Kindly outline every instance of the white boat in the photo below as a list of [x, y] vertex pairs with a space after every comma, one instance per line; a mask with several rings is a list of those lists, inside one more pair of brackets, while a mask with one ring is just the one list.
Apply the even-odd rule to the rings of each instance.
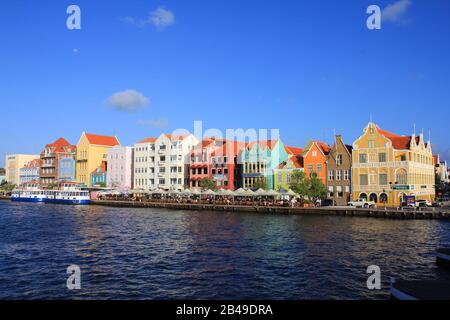
[[58, 189], [52, 190], [41, 189], [39, 184], [25, 184], [18, 189], [12, 190], [11, 201], [32, 202], [43, 202], [50, 203], [69, 204], [84, 205], [90, 203], [90, 196], [89, 191], [84, 191], [77, 187], [75, 183], [61, 183]]
[[61, 183], [58, 190], [46, 190], [46, 202], [50, 203], [69, 204], [73, 204], [82, 205], [90, 203], [90, 196], [89, 191], [83, 191], [77, 187], [75, 183]]
[[12, 191], [11, 198], [12, 201], [29, 202], [44, 202], [46, 199], [46, 195], [45, 191], [40, 189], [39, 184], [35, 183], [26, 183], [19, 188]]

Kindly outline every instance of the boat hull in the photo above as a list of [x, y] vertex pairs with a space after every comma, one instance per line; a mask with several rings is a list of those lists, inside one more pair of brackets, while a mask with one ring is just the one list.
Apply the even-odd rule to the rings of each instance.
[[46, 202], [48, 203], [61, 204], [80, 205], [88, 205], [90, 202], [90, 200], [82, 199], [47, 199]]
[[18, 202], [26, 202], [41, 203], [45, 202], [46, 199], [44, 198], [29, 198], [17, 197], [13, 197], [12, 196], [11, 201]]

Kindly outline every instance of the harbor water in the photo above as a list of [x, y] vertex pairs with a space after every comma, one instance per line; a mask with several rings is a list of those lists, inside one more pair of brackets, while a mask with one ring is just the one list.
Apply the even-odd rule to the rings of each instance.
[[[295, 299], [389, 299], [389, 277], [408, 279], [426, 279], [449, 278], [448, 274], [435, 266], [435, 251], [438, 247], [450, 245], [450, 222], [442, 220], [393, 220], [355, 217], [282, 215], [172, 210], [149, 208], [114, 208], [99, 206], [78, 206], [0, 201], [0, 299]], [[372, 265], [380, 266], [382, 282], [381, 290], [367, 290], [367, 267]], [[66, 283], [69, 276], [66, 272], [69, 265], [78, 265], [81, 271], [81, 290], [68, 290]]]

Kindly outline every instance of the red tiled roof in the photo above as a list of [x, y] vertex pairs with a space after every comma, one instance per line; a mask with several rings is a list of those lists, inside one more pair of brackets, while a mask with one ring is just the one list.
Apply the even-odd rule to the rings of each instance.
[[30, 161], [25, 164], [24, 164], [23, 168], [38, 168], [40, 167], [42, 162], [41, 159], [35, 159]]
[[[294, 155], [289, 157], [289, 161], [292, 163], [295, 168], [299, 169], [303, 168], [303, 157], [299, 156], [296, 156]], [[279, 169], [283, 169], [286, 167], [287, 163], [288, 162], [283, 162], [283, 163], [279, 165]]]
[[262, 141], [253, 142], [249, 142], [246, 147], [249, 149], [253, 148], [254, 145], [258, 143], [261, 149], [264, 150], [268, 147], [271, 151], [275, 145], [278, 141], [279, 140], [260, 140]]
[[[382, 129], [378, 127], [377, 126], [377, 131], [384, 136], [390, 140], [391, 140], [393, 148], [395, 149], [402, 150], [409, 149], [410, 147], [412, 136], [401, 136]], [[416, 137], [416, 143], [419, 143], [420, 139], [419, 137]]]
[[297, 155], [299, 156], [303, 154], [303, 148], [296, 147], [292, 146], [285, 146], [285, 149], [288, 154], [293, 155]]
[[85, 133], [85, 135], [88, 140], [90, 144], [105, 146], [113, 146], [120, 145], [119, 141], [118, 140], [115, 136], [107, 136], [92, 134]]
[[70, 144], [67, 140], [63, 138], [60, 138], [53, 142], [54, 143], [48, 144], [47, 143], [46, 148], [50, 148], [54, 149], [51, 151], [56, 152], [61, 152], [74, 151], [76, 150], [76, 146]]
[[170, 140], [174, 141], [178, 141], [183, 140], [189, 136], [189, 134], [181, 135], [166, 134], [164, 135], [170, 139]]
[[329, 154], [330, 150], [331, 152], [331, 147], [327, 144], [323, 142], [319, 141], [316, 141], [317, 146], [322, 150], [325, 155]]
[[143, 140], [138, 142], [138, 144], [145, 143], [153, 143], [158, 139], [154, 137], [148, 137], [150, 138], [146, 138]]

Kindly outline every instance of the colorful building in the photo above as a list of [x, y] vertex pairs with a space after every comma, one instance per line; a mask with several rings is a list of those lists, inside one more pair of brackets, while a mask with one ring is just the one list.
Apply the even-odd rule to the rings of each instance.
[[274, 169], [274, 191], [288, 191], [290, 188], [291, 178], [295, 171], [303, 171], [303, 149], [298, 147], [286, 146], [285, 148], [288, 155], [288, 159], [280, 164], [278, 168]]
[[304, 168], [307, 178], [310, 178], [314, 176], [321, 180], [324, 185], [328, 184], [327, 183], [327, 170], [326, 165], [327, 157], [331, 149], [329, 145], [323, 142], [319, 141], [310, 141], [304, 150], [303, 158], [304, 160]]
[[280, 164], [288, 160], [289, 157], [284, 145], [281, 140], [277, 139], [278, 140], [268, 140], [248, 143], [239, 156], [239, 161], [242, 165], [242, 186], [246, 189], [257, 189], [261, 182], [265, 183], [267, 189], [271, 190], [274, 189], [274, 169], [278, 168]]
[[6, 155], [5, 163], [6, 175], [6, 179], [9, 183], [17, 185], [20, 183], [20, 168], [23, 168], [26, 164], [35, 159], [37, 159], [41, 156], [37, 155], [17, 154], [12, 155]]
[[83, 184], [88, 187], [91, 187], [91, 173], [102, 165], [103, 162], [107, 160], [107, 154], [109, 149], [120, 144], [116, 136], [106, 136], [87, 133], [83, 132], [77, 144], [76, 171], [76, 178], [77, 182]]
[[134, 148], [125, 146], [115, 146], [108, 150], [107, 157], [107, 182], [106, 184], [108, 188], [122, 189], [133, 189], [133, 185], [134, 175], [133, 177]]
[[90, 186], [93, 187], [106, 187], [107, 179], [107, 165], [106, 161], [102, 161], [101, 165], [98, 167], [91, 173], [90, 178]]
[[244, 149], [246, 143], [213, 138], [207, 138], [197, 145], [191, 153], [190, 170], [190, 188], [199, 188], [202, 180], [206, 178], [212, 179], [215, 183], [218, 189], [226, 189], [233, 190], [238, 189], [241, 185], [241, 166], [238, 162], [238, 156], [240, 151]]
[[6, 172], [4, 168], [0, 168], [0, 184], [5, 183], [6, 181]]
[[327, 156], [326, 166], [327, 168], [327, 178], [328, 198], [334, 201], [334, 204], [340, 206], [346, 206], [350, 200], [351, 202], [351, 177], [352, 155], [352, 146], [345, 144], [341, 135], [336, 135], [335, 142], [331, 148]]
[[148, 138], [141, 141], [134, 145], [135, 152], [134, 161], [134, 189], [151, 190], [157, 188], [168, 190], [171, 189], [184, 189], [184, 187], [189, 185], [189, 174], [190, 154], [194, 146], [198, 144], [198, 140], [191, 134], [180, 135], [162, 134], [157, 138]]
[[50, 144], [47, 144], [41, 153], [40, 157], [41, 161], [40, 176], [40, 181], [42, 185], [46, 185], [53, 184], [60, 182], [61, 180], [59, 176], [60, 170], [60, 160], [63, 158], [70, 158], [75, 159], [76, 155], [76, 146], [72, 145], [66, 140], [63, 138], [59, 138], [59, 139]]
[[58, 183], [65, 182], [76, 182], [76, 161], [74, 157], [70, 156], [68, 157], [62, 157], [59, 159], [58, 172]]
[[352, 187], [353, 199], [369, 199], [381, 205], [399, 206], [404, 201], [406, 196], [413, 196], [417, 199], [433, 201], [435, 197], [435, 171], [430, 141], [425, 142], [423, 134], [407, 136], [401, 136], [381, 129], [371, 121], [364, 130], [363, 135], [353, 143], [352, 164]]
[[40, 183], [40, 174], [41, 160], [39, 159], [35, 159], [25, 164], [20, 170], [19, 180], [19, 184], [32, 183]]

